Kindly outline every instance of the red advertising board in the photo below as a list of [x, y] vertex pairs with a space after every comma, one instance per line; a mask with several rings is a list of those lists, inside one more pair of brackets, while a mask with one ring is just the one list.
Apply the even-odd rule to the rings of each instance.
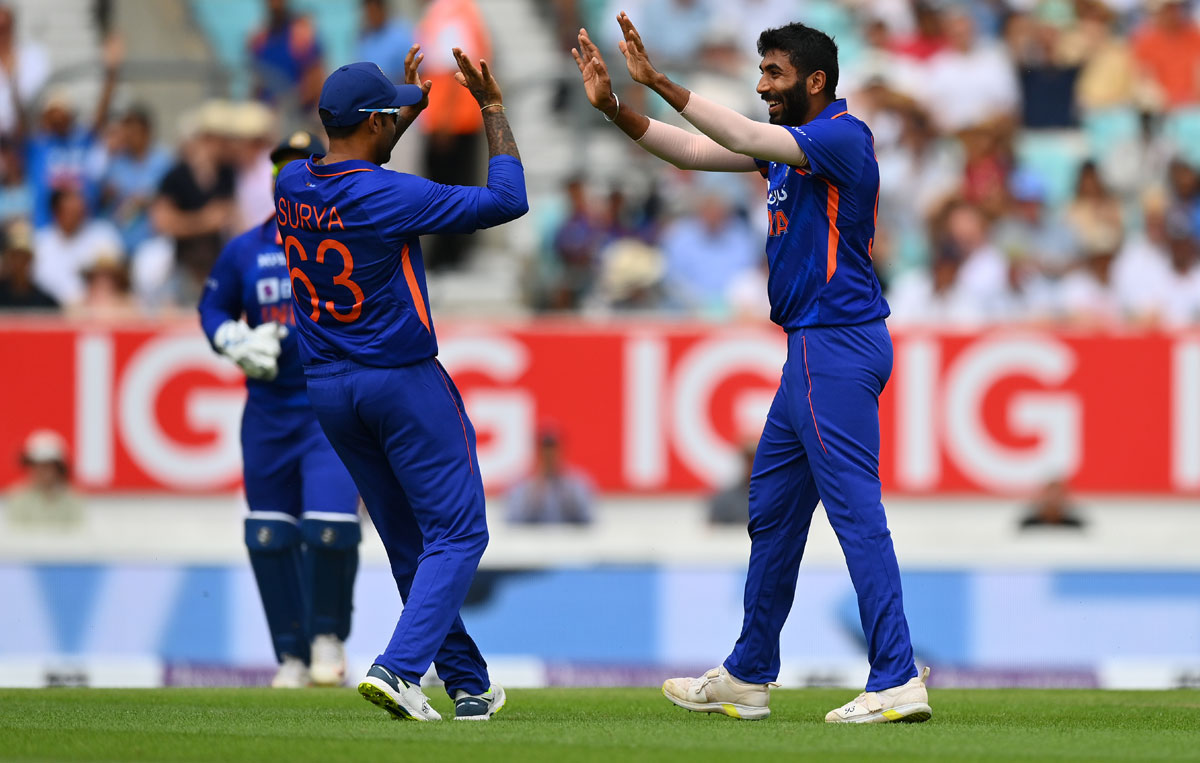
[[[894, 374], [881, 402], [883, 449], [880, 467], [886, 489], [893, 493], [1022, 493], [1062, 476], [1078, 491], [1104, 493], [1200, 494], [1200, 334], [1093, 335], [1000, 330], [971, 335], [896, 333]], [[736, 448], [757, 435], [785, 359], [784, 335], [776, 328], [659, 323], [550, 323], [493, 324], [445, 323], [440, 327], [441, 359], [456, 380], [478, 432], [481, 468], [490, 491], [501, 490], [530, 469], [538, 426], [553, 425], [562, 433], [568, 459], [588, 473], [601, 490], [611, 492], [693, 492], [726, 482], [736, 468]], [[0, 323], [0, 356], [8, 361], [0, 382], [0, 486], [19, 477], [18, 456], [23, 439], [35, 428], [55, 429], [68, 439], [76, 482], [91, 491], [226, 491], [237, 487], [240, 474], [238, 431], [243, 394], [237, 368], [213, 354], [192, 324], [114, 329], [9, 320]]]

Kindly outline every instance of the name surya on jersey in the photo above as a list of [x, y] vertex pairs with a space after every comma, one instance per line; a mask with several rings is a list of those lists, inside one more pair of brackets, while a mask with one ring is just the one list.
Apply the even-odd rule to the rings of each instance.
[[306, 203], [296, 203], [284, 197], [280, 197], [277, 203], [277, 211], [276, 218], [278, 226], [320, 232], [332, 231], [335, 226], [339, 229], [344, 231], [345, 227], [335, 205], [330, 207], [319, 207]]

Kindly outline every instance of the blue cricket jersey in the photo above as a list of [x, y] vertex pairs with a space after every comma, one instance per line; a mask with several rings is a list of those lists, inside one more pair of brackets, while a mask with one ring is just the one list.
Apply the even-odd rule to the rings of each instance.
[[490, 159], [487, 187], [441, 185], [413, 175], [387, 170], [367, 161], [351, 160], [336, 163], [292, 162], [280, 172], [275, 189], [277, 219], [290, 271], [303, 363], [313, 366], [347, 359], [365, 366], [389, 368], [412, 364], [437, 355], [436, 336], [430, 311], [419, 235], [439, 233], [467, 233], [513, 220], [528, 211], [523, 170], [517, 158], [503, 155]]
[[211, 342], [222, 323], [244, 317], [249, 326], [254, 327], [262, 323], [275, 322], [287, 325], [290, 333], [281, 342], [282, 350], [278, 363], [278, 375], [274, 381], [246, 378], [250, 402], [273, 408], [309, 407], [299, 349], [299, 343], [294, 326], [290, 281], [282, 244], [273, 218], [235, 238], [225, 246], [212, 270], [199, 304], [199, 310], [202, 327]]
[[786, 127], [808, 158], [810, 167], [803, 169], [781, 163], [757, 160], [761, 173], [769, 180], [768, 209], [770, 230], [766, 248], [769, 265], [768, 290], [772, 320], [789, 331], [806, 327], [853, 325], [887, 317], [890, 312], [871, 262], [879, 193], [879, 175], [872, 134], [865, 124], [847, 112], [845, 100], [837, 100], [804, 126]]

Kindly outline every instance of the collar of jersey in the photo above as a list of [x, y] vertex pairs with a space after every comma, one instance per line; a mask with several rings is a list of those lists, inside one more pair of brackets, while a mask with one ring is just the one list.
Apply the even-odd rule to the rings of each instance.
[[834, 101], [815, 118], [818, 119], [834, 119], [843, 114], [847, 113], [846, 99], [842, 98]]
[[311, 158], [306, 161], [307, 170], [314, 176], [324, 178], [333, 177], [353, 173], [378, 170], [379, 166], [368, 161], [362, 160], [346, 160], [339, 162], [327, 164], [315, 164]]

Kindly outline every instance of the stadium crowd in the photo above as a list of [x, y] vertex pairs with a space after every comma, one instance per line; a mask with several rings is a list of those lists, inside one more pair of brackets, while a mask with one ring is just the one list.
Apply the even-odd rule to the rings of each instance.
[[[800, 19], [834, 34], [842, 55], [838, 92], [873, 129], [881, 179], [874, 258], [898, 324], [971, 327], [1003, 322], [1097, 326], [1176, 326], [1200, 320], [1200, 29], [1197, 6], [1183, 0], [814, 0], [801, 5]], [[12, 10], [0, 7], [0, 224], [4, 232], [0, 309], [59, 309], [94, 320], [190, 311], [222, 242], [271, 213], [269, 149], [299, 123], [279, 116], [282, 98], [310, 104], [330, 63], [309, 23], [284, 0], [268, 0], [264, 26], [245, 41], [258, 75], [254, 101], [207, 103], [184, 118], [179, 145], [163, 146], [150, 108], [115, 101], [124, 51], [115, 37], [103, 46], [104, 84], [86, 122], [77, 103], [51, 85], [53, 63], [36, 40], [19, 38]], [[585, 166], [564, 173], [560, 200], [535, 211], [541, 247], [512, 258], [527, 261], [526, 308], [603, 315], [641, 311], [722, 319], [765, 320], [764, 185], [758, 176], [719, 176], [676, 172], [624, 144], [649, 182], [621, 185]], [[593, 29], [621, 83], [628, 83], [616, 50], [616, 10], [625, 9], [637, 20], [656, 63], [687, 86], [760, 119], [755, 41], [760, 29], [797, 19], [792, 0], [557, 0], [537, 5], [555, 31], [563, 74], [545, 85], [555, 89], [553, 118], [591, 139], [612, 128], [586, 107], [569, 52], [580, 24]], [[492, 55], [479, 0], [430, 0], [421, 4], [363, 0], [356, 54], [395, 72], [411, 39], [437, 46], [451, 31]], [[448, 182], [478, 182], [482, 167], [477, 115], [448, 100], [422, 117], [423, 174]], [[469, 239], [434, 242], [427, 252], [433, 271], [472, 268]], [[638, 87], [619, 91], [665, 121], [675, 116]], [[446, 78], [434, 88], [449, 95], [457, 88]], [[443, 77], [431, 55], [426, 75]]]

